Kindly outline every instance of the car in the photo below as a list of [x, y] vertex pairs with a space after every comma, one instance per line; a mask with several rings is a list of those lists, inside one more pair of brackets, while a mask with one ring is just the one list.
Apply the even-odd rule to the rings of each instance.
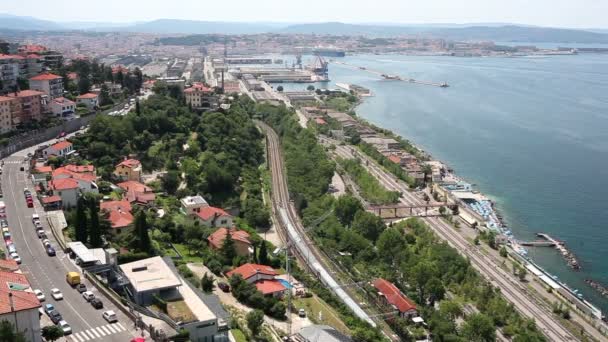
[[83, 298], [88, 302], [89, 302], [96, 297], [95, 296], [92, 291], [86, 291], [82, 293]]
[[117, 322], [118, 320], [116, 315], [114, 311], [113, 310], [103, 311], [102, 317], [108, 322], [111, 323]]
[[37, 289], [34, 289], [34, 293], [40, 302], [42, 302], [46, 299], [44, 294], [41, 290]]
[[61, 315], [57, 310], [54, 310], [49, 313], [49, 317], [54, 324], [58, 324], [59, 321], [63, 320], [62, 316]]
[[34, 225], [38, 230], [38, 228], [42, 228], [42, 223], [39, 221], [35, 221]]
[[11, 233], [7, 231], [6, 231], [2, 233], [3, 235], [3, 237], [5, 241], [11, 239]]
[[25, 187], [23, 190], [24, 193], [29, 193], [30, 192], [29, 188]]
[[35, 213], [33, 214], [32, 215], [32, 222], [39, 221], [40, 219], [39, 215]]
[[54, 305], [49, 303], [50, 304], [45, 304], [44, 309], [45, 312], [48, 316], [50, 313], [50, 312], [55, 310], [55, 309]]
[[53, 288], [52, 290], [51, 288], [51, 293], [52, 297], [56, 300], [61, 300], [63, 299], [63, 295], [59, 289], [57, 288]]
[[56, 252], [55, 250], [52, 246], [48, 246], [46, 249], [46, 252], [48, 256], [56, 256]]
[[44, 239], [43, 238], [42, 243], [45, 248], [51, 245], [50, 240], [48, 239]]
[[302, 308], [300, 308], [298, 312], [298, 316], [303, 318], [306, 317], [306, 311]]
[[11, 253], [16, 253], [16, 248], [14, 244], [12, 242], [11, 244], [7, 244], [7, 248], [9, 252], [9, 253], [13, 254]]
[[218, 282], [218, 286], [222, 291], [227, 293], [230, 292], [230, 287], [227, 283], [223, 282]]
[[10, 252], [10, 257], [18, 263], [16, 264], [21, 264], [22, 261], [19, 255], [15, 252], [11, 253]]
[[103, 302], [98, 298], [93, 298], [90, 302], [91, 305], [96, 309], [102, 309], [103, 307]]
[[27, 201], [27, 203], [26, 203], [28, 208], [33, 208], [34, 204], [33, 206], [33, 201], [29, 200], [31, 201]]
[[1, 219], [0, 222], [0, 227], [3, 228], [8, 227], [8, 223], [6, 219]]
[[46, 234], [44, 230], [43, 229], [39, 229], [38, 228], [37, 233], [38, 238], [46, 238]]
[[86, 292], [87, 290], [87, 288], [85, 284], [81, 283], [76, 286], [76, 290], [80, 293]]
[[72, 329], [68, 323], [64, 320], [60, 320], [57, 324], [61, 330], [62, 330], [64, 335], [68, 335], [72, 333]]

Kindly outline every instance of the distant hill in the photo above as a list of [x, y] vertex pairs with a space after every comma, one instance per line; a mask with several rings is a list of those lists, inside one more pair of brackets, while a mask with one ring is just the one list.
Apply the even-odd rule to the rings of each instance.
[[34, 30], [60, 30], [64, 28], [59, 24], [51, 21], [43, 20], [31, 17], [8, 15], [10, 14], [0, 14], [0, 29], [23, 30], [33, 31]]
[[244, 34], [248, 33], [252, 34], [270, 32], [276, 30], [279, 26], [271, 24], [267, 24], [228, 22], [200, 21], [188, 20], [164, 19], [153, 20], [153, 21], [135, 24], [118, 28], [113, 28], [110, 30], [117, 30], [129, 32], [160, 33], [206, 34]]

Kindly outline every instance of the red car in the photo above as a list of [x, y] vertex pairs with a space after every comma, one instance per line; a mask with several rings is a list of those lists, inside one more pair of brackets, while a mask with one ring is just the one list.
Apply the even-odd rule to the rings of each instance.
[[27, 198], [29, 199], [26, 199], [27, 205], [27, 207], [32, 208], [33, 206], [33, 200], [31, 198]]

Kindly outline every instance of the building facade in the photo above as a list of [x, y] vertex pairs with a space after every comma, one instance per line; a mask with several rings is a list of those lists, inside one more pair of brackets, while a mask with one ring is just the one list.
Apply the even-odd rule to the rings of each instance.
[[48, 73], [43, 73], [29, 79], [30, 89], [39, 91], [44, 93], [52, 99], [62, 97], [64, 89], [62, 77], [54, 74]]

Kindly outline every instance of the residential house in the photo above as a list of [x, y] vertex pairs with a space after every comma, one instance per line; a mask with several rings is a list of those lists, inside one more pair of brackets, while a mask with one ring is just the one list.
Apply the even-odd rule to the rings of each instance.
[[226, 275], [229, 278], [234, 275], [240, 275], [246, 282], [251, 283], [255, 283], [262, 280], [275, 280], [275, 278], [278, 274], [272, 267], [264, 265], [248, 263], [240, 266], [231, 271], [227, 272]]
[[399, 315], [404, 318], [411, 318], [417, 316], [416, 304], [407, 297], [392, 283], [382, 278], [378, 278], [371, 283], [377, 291], [381, 302], [385, 305], [390, 306], [399, 312]]
[[13, 102], [14, 108], [13, 107], [12, 123], [13, 129], [21, 124], [33, 121], [38, 121], [42, 119], [43, 108], [47, 105], [43, 97], [45, 94], [41, 92], [33, 90], [25, 90], [19, 92], [6, 94], [6, 96], [17, 100]]
[[53, 115], [57, 117], [65, 118], [69, 117], [73, 117], [75, 113], [76, 103], [70, 100], [63, 97], [57, 97], [51, 101], [50, 107]]
[[141, 161], [134, 159], [125, 159], [116, 166], [114, 171], [114, 175], [118, 178], [122, 180], [129, 181], [133, 181], [140, 182], [141, 180], [142, 168]]
[[288, 290], [283, 283], [278, 280], [260, 280], [255, 283], [256, 289], [261, 292], [265, 296], [271, 296], [279, 298], [283, 297], [287, 290]]
[[48, 190], [52, 192], [54, 196], [59, 196], [61, 200], [63, 206], [68, 208], [75, 207], [77, 203], [80, 194], [78, 181], [72, 178], [65, 178], [63, 179], [51, 180], [48, 184]]
[[63, 205], [67, 207], [71, 207], [75, 206], [78, 200], [80, 193], [98, 193], [98, 187], [96, 181], [95, 168], [91, 165], [68, 165], [55, 169], [52, 173], [52, 179], [49, 183], [49, 190], [52, 190], [53, 195], [60, 196]]
[[191, 87], [184, 90], [185, 100], [186, 98], [186, 103], [194, 108], [210, 108], [214, 105], [216, 101], [213, 95], [213, 90], [201, 83], [194, 83]]
[[30, 78], [35, 76], [41, 73], [42, 71], [43, 64], [42, 63], [42, 58], [40, 55], [36, 54], [29, 54], [25, 56], [24, 55], [25, 65], [25, 74], [23, 74], [24, 78]]
[[180, 200], [181, 204], [181, 209], [185, 214], [190, 215], [195, 215], [199, 212], [201, 208], [208, 207], [209, 206], [205, 199], [199, 195], [194, 196], [189, 196], [185, 197]]
[[42, 153], [43, 157], [48, 158], [52, 156], [64, 157], [70, 154], [74, 151], [72, 143], [66, 140], [56, 143], [44, 149], [43, 149]]
[[51, 73], [42, 73], [42, 74], [29, 78], [29, 83], [30, 89], [39, 91], [44, 93], [52, 99], [62, 97], [64, 92], [63, 83], [62, 77]]
[[132, 203], [145, 205], [154, 201], [155, 199], [155, 195], [152, 189], [144, 184], [136, 181], [126, 181], [117, 184], [124, 192], [123, 198]]
[[201, 222], [201, 224], [207, 227], [233, 227], [233, 220], [232, 216], [222, 209], [215, 207], [208, 206], [200, 208], [195, 217]]
[[40, 318], [38, 309], [42, 306], [33, 291], [30, 284], [24, 274], [12, 272], [3, 271], [0, 271], [0, 284], [4, 284], [0, 288], [0, 321], [7, 321], [13, 325], [19, 331], [25, 335], [25, 340], [29, 342], [41, 342], [41, 337]]
[[234, 228], [229, 228], [223, 227], [218, 229], [207, 238], [207, 240], [211, 249], [217, 250], [221, 249], [228, 234], [229, 234], [234, 242], [235, 249], [238, 255], [243, 256], [248, 256], [251, 252], [252, 244], [250, 240], [250, 235], [245, 231]]
[[126, 200], [122, 200], [118, 201], [102, 201], [100, 204], [100, 211], [107, 213], [109, 222], [110, 222], [112, 229], [112, 234], [118, 235], [131, 230], [134, 219], [133, 215], [131, 213], [132, 208], [130, 203]]
[[79, 104], [84, 104], [90, 110], [95, 110], [99, 105], [98, 101], [99, 97], [99, 95], [94, 93], [85, 93], [87, 94], [82, 94], [76, 97], [76, 103]]

